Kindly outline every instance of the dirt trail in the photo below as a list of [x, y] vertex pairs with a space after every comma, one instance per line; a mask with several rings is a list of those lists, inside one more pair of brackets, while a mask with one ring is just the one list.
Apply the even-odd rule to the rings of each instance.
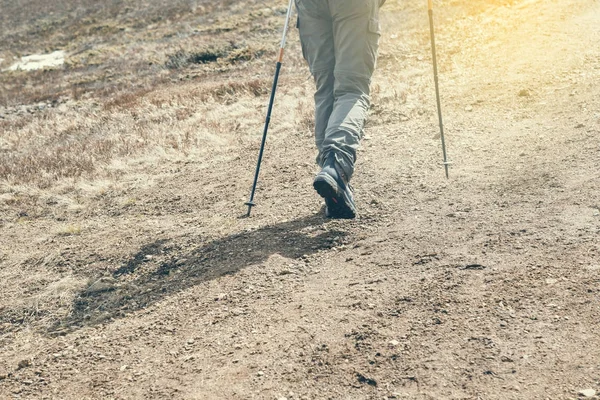
[[[0, 398], [357, 399], [576, 399], [582, 389], [600, 390], [600, 96], [600, 2], [592, 0], [522, 0], [509, 7], [488, 7], [482, 12], [445, 16], [442, 8], [436, 9], [443, 101], [452, 166], [450, 180], [444, 180], [437, 129], [424, 14], [396, 3], [386, 4], [380, 66], [374, 81], [373, 115], [362, 150], [355, 182], [361, 217], [355, 221], [326, 221], [321, 217], [318, 197], [312, 192], [312, 142], [297, 104], [310, 101], [311, 84], [298, 58], [293, 58], [281, 90], [257, 198], [259, 204], [252, 219], [240, 219], [256, 154], [257, 137], [206, 137], [205, 157], [194, 162], [167, 162], [152, 168], [152, 181], [131, 181], [105, 191], [77, 215], [65, 212], [66, 221], [86, 227], [79, 235], [54, 235], [55, 215], [45, 214], [33, 221], [3, 229], [2, 261], [6, 304], [0, 305]], [[194, 87], [190, 85], [154, 96], [178, 95]], [[261, 100], [239, 113], [262, 111]], [[40, 281], [39, 274], [62, 278]], [[52, 306], [63, 313], [49, 315]]]

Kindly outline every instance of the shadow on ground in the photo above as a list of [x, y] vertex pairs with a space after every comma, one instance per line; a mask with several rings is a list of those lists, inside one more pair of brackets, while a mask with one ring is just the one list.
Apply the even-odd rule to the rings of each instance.
[[[132, 312], [146, 307], [168, 296], [203, 282], [238, 272], [243, 268], [261, 263], [274, 254], [293, 259], [325, 249], [329, 249], [341, 241], [346, 234], [342, 231], [325, 229], [323, 217], [314, 215], [288, 222], [267, 226], [257, 230], [236, 234], [206, 243], [200, 247], [183, 250], [181, 244], [165, 241], [157, 241], [144, 246], [120, 268], [110, 276], [97, 279], [87, 288], [77, 295], [74, 301], [72, 313], [65, 319], [57, 323], [50, 331], [51, 335], [65, 334], [84, 326], [97, 324], [107, 320], [121, 318]], [[159, 258], [163, 261], [152, 262], [153, 258]]]

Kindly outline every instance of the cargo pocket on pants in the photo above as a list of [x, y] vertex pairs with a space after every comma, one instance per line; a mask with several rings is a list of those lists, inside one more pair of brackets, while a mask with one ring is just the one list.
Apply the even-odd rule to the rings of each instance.
[[372, 16], [369, 21], [369, 29], [368, 27], [369, 33], [380, 35], [381, 35], [380, 25], [379, 20], [378, 18], [373, 18]]

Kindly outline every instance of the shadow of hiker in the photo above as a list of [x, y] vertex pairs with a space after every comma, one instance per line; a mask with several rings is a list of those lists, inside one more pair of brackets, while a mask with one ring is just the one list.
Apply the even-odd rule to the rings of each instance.
[[[341, 231], [324, 229], [324, 219], [319, 214], [218, 239], [191, 250], [181, 250], [181, 244], [160, 240], [145, 246], [122, 267], [115, 271], [112, 276], [99, 279], [76, 296], [71, 314], [51, 328], [49, 333], [53, 335], [65, 334], [83, 326], [97, 324], [110, 319], [121, 318], [132, 312], [146, 307], [172, 294], [203, 282], [236, 272], [248, 266], [259, 264], [275, 253], [287, 258], [299, 258], [304, 255], [331, 248], [340, 242], [347, 233]], [[163, 258], [157, 263], [153, 258]]]

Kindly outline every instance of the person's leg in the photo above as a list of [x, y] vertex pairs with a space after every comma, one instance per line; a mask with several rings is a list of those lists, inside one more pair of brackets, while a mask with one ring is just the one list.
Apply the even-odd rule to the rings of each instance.
[[334, 97], [334, 79], [335, 55], [332, 18], [329, 14], [329, 7], [326, 0], [295, 0], [299, 16], [299, 30], [303, 54], [309, 66], [311, 73], [315, 79], [316, 89], [314, 97], [315, 103], [315, 141], [319, 154], [317, 158], [318, 163], [322, 166], [321, 159], [326, 130], [333, 109]]
[[375, 68], [380, 34], [379, 23], [379, 12], [380, 0], [328, 0], [333, 26], [333, 34], [335, 45], [334, 92], [334, 101], [322, 144], [321, 156], [324, 161], [330, 153], [334, 153], [336, 160], [340, 165], [348, 180], [352, 177], [359, 141], [362, 136], [365, 122], [370, 104], [370, 88], [371, 78]]

